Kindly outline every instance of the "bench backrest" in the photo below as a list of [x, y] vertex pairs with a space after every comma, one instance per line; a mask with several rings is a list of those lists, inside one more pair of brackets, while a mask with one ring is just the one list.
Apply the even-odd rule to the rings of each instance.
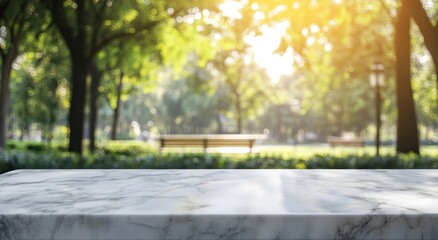
[[252, 147], [257, 140], [267, 139], [265, 135], [247, 134], [212, 134], [210, 135], [162, 135], [160, 138], [161, 147], [218, 147], [229, 147], [227, 146], [236, 147]]

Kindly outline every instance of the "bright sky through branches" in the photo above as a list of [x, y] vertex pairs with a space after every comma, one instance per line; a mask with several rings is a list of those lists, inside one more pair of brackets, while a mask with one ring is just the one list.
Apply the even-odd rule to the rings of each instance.
[[[252, 48], [255, 63], [264, 68], [265, 68], [273, 83], [278, 82], [281, 76], [293, 73], [293, 62], [292, 51], [288, 50], [284, 55], [274, 53], [280, 44], [281, 38], [285, 33], [287, 25], [285, 24], [278, 24], [273, 27], [266, 27], [266, 29], [262, 29], [263, 34], [255, 37], [251, 36], [246, 37], [245, 40]], [[233, 18], [241, 18], [240, 10], [243, 6], [242, 2], [231, 1], [227, 1], [221, 5], [220, 8], [225, 16]]]
[[278, 82], [281, 75], [286, 75], [292, 73], [293, 67], [292, 51], [288, 50], [285, 55], [274, 54], [278, 47], [281, 41], [281, 37], [284, 33], [285, 29], [285, 25], [278, 25], [265, 31], [263, 35], [253, 38], [248, 38], [248, 43], [253, 47], [254, 57], [254, 61], [260, 66], [264, 67], [271, 78], [271, 81], [274, 83]]

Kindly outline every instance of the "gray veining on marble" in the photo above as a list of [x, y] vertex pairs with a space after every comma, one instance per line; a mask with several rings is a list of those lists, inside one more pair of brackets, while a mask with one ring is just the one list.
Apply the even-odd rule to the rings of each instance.
[[438, 171], [434, 170], [19, 170], [0, 175], [0, 239], [289, 239], [438, 239]]

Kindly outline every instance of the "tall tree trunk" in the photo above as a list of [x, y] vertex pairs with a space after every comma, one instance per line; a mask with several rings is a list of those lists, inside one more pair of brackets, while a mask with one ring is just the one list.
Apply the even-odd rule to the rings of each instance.
[[47, 129], [47, 139], [49, 147], [52, 147], [53, 133], [57, 118], [57, 113], [59, 108], [58, 101], [55, 96], [57, 90], [59, 86], [58, 80], [56, 78], [52, 78], [51, 80], [50, 78], [49, 90], [53, 99], [50, 100], [50, 105], [48, 122]]
[[53, 134], [54, 128], [54, 124], [50, 123], [50, 124], [47, 129], [48, 133], [47, 131], [47, 143], [49, 147], [52, 147]]
[[[437, 77], [436, 80], [436, 88], [437, 92], [436, 90], [437, 94], [438, 94], [438, 49], [435, 54], [436, 54], [436, 58], [433, 58], [433, 60], [435, 68], [435, 72]], [[437, 100], [438, 102], [438, 97]]]
[[99, 91], [98, 90], [100, 85], [101, 77], [102, 79], [102, 74], [97, 67], [95, 60], [91, 63], [90, 68], [91, 81], [90, 92], [90, 100], [89, 105], [90, 103], [89, 126], [89, 150], [90, 152], [94, 152], [96, 148], [95, 139], [96, 130], [97, 126], [98, 118], [98, 108], [97, 104], [99, 95]]
[[[433, 58], [435, 68], [435, 72], [437, 77], [436, 78], [436, 85], [435, 83], [436, 88], [436, 92], [438, 95], [438, 50], [436, 53], [437, 56], [435, 57], [437, 58]], [[435, 108], [437, 116], [438, 116], [438, 97], [435, 99], [437, 99], [436, 106], [436, 110]], [[437, 126], [438, 126], [438, 122], [434, 125]]]
[[241, 98], [240, 94], [236, 92], [235, 94], [236, 100], [236, 117], [237, 129], [237, 133], [240, 134], [242, 133], [242, 113]]
[[292, 132], [291, 132], [293, 143], [293, 145], [298, 145], [298, 136], [299, 130], [296, 126], [296, 128], [292, 128]]
[[[435, 83], [436, 88], [436, 92], [438, 95], [438, 47], [434, 54], [436, 55], [434, 58], [432, 53], [431, 52], [433, 60], [435, 69], [435, 73], [437, 77], [436, 78], [436, 85]], [[437, 96], [436, 108], [435, 110], [438, 117], [438, 98]], [[435, 125], [438, 126], [438, 123]], [[437, 40], [438, 42], [438, 38], [437, 36]]]
[[2, 59], [1, 79], [0, 92], [0, 150], [4, 149], [6, 141], [7, 123], [8, 108], [9, 94], [10, 76], [11, 78], [12, 65], [14, 61], [18, 54], [17, 44], [13, 44], [13, 45], [9, 51]]
[[80, 55], [79, 56], [72, 51], [72, 80], [71, 93], [72, 93], [70, 101], [69, 118], [70, 133], [69, 134], [69, 151], [71, 152], [82, 153], [82, 143], [84, 131], [85, 108], [86, 90], [86, 79], [88, 66], [87, 62], [87, 58]]
[[216, 121], [218, 125], [217, 132], [218, 134], [222, 134], [223, 132], [223, 125], [221, 120], [220, 113], [217, 113], [215, 117]]
[[408, 6], [406, 2], [411, 0], [405, 0], [399, 8], [395, 25], [395, 34], [396, 66], [397, 103], [398, 113], [397, 136], [397, 153], [407, 153], [411, 152], [419, 154], [419, 147], [417, 123], [416, 115], [410, 76], [410, 65], [411, 67], [410, 58], [411, 47], [410, 44], [410, 18]]
[[281, 128], [283, 124], [282, 115], [282, 113], [280, 107], [276, 107], [275, 110], [275, 115], [277, 116], [273, 117], [276, 119], [275, 123], [274, 135], [276, 140], [279, 141], [283, 141], [283, 135], [281, 131]]
[[117, 97], [116, 106], [114, 110], [113, 121], [112, 131], [111, 138], [112, 140], [116, 140], [117, 132], [117, 127], [119, 119], [120, 110], [121, 100], [121, 96], [123, 85], [123, 79], [124, 75], [122, 71], [120, 74], [120, 76], [119, 83], [117, 87]]
[[86, 27], [86, 21], [87, 15], [85, 11], [85, 0], [77, 0], [76, 2], [75, 19], [75, 27], [69, 24], [70, 19], [64, 7], [64, 1], [50, 1], [44, 2], [50, 11], [55, 24], [69, 49], [72, 64], [71, 85], [71, 94], [68, 120], [69, 124], [69, 151], [82, 154], [82, 143], [84, 132], [85, 107], [86, 91], [86, 76], [87, 78], [89, 64], [92, 56], [90, 53], [91, 49], [87, 46]]

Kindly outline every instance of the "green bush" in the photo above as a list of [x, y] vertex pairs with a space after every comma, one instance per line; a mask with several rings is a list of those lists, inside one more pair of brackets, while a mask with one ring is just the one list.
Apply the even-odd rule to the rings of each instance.
[[48, 152], [35, 152], [23, 150], [9, 150], [0, 152], [0, 173], [18, 169], [438, 169], [438, 158], [430, 156], [404, 155], [388, 156], [377, 157], [368, 155], [357, 155], [341, 156], [317, 155], [306, 159], [294, 158], [285, 158], [277, 156], [246, 155], [238, 157], [234, 155], [206, 154], [177, 154], [173, 153], [163, 154], [153, 151], [145, 154], [135, 155], [130, 151], [128, 155], [116, 154], [110, 151], [110, 154], [103, 152], [92, 155], [82, 156], [75, 154], [54, 151]]
[[63, 152], [67, 152], [68, 150], [68, 143], [66, 142], [55, 142], [53, 143], [52, 144], [52, 149], [58, 151]]
[[16, 149], [19, 149], [20, 145], [20, 143], [15, 141], [7, 141], [6, 144], [6, 149], [12, 150]]
[[33, 142], [24, 141], [20, 141], [10, 140], [6, 142], [6, 149], [11, 150], [25, 150], [27, 149], [27, 145]]
[[41, 152], [48, 151], [49, 149], [57, 151], [67, 151], [68, 147], [67, 148], [67, 143], [63, 142], [57, 142], [53, 143], [50, 145], [45, 142], [25, 141], [7, 141], [6, 145], [6, 149], [9, 150], [27, 150], [35, 152]]
[[97, 148], [102, 151], [106, 154], [116, 155], [135, 156], [150, 153], [154, 153], [158, 152], [158, 149], [150, 144], [140, 141], [110, 141], [105, 143], [101, 146]]
[[26, 144], [26, 149], [30, 151], [37, 152], [42, 152], [47, 150], [47, 146], [46, 143], [38, 142], [30, 142]]

